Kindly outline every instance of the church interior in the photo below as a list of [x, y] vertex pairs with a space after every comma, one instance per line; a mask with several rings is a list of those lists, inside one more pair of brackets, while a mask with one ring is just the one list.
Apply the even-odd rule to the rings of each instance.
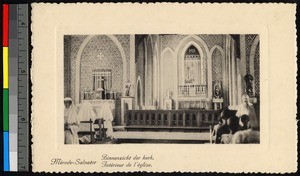
[[[83, 130], [81, 134], [90, 135], [92, 143], [103, 143], [104, 138], [111, 135], [106, 134], [110, 125], [102, 121], [111, 121], [113, 139], [118, 143], [134, 142], [141, 143], [153, 142], [184, 143], [208, 143], [213, 141], [212, 134], [213, 126], [217, 124], [222, 111], [227, 108], [233, 111], [237, 111], [239, 106], [244, 101], [242, 97], [247, 94], [250, 102], [253, 106], [259, 122], [260, 86], [260, 59], [259, 34], [204, 34], [194, 35], [172, 34], [153, 34], [143, 35], [126, 34], [122, 35], [64, 35], [64, 98], [69, 98], [77, 109], [77, 114], [87, 101], [90, 105], [95, 114], [90, 117], [84, 114], [78, 122], [88, 124], [90, 130]], [[111, 120], [106, 120], [103, 113], [104, 106], [109, 107], [112, 116]]]

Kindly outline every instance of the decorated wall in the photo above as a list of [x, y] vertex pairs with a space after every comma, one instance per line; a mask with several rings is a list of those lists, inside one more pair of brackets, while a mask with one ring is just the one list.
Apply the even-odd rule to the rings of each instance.
[[221, 52], [219, 49], [215, 49], [212, 54], [212, 77], [213, 81], [221, 81], [223, 80], [222, 65], [223, 67], [222, 62], [222, 58], [223, 60]]
[[81, 61], [81, 71], [80, 77], [81, 85], [81, 89], [86, 88], [89, 90], [92, 90], [93, 83], [92, 74], [93, 70], [100, 69], [102, 70], [105, 69], [111, 70], [112, 78], [113, 79], [112, 84], [112, 89], [118, 92], [122, 92], [123, 80], [123, 65], [121, 53], [113, 41], [107, 36], [103, 35], [100, 35], [93, 38], [87, 45], [83, 51]]
[[[167, 47], [169, 47], [175, 50], [181, 40], [185, 38], [188, 35], [175, 35], [169, 34], [171, 35], [162, 35], [160, 36], [162, 43], [162, 50]], [[222, 46], [225, 44], [223, 44], [224, 42], [223, 35], [216, 35], [200, 34], [196, 36], [200, 37], [203, 41], [204, 40], [209, 49], [216, 45]]]
[[[212, 77], [213, 81], [218, 81], [222, 80], [222, 58], [221, 51], [217, 49], [216, 48], [212, 54], [212, 72], [213, 70]], [[163, 50], [168, 47], [175, 51], [179, 44], [187, 35], [161, 35], [162, 50]], [[214, 46], [218, 46], [224, 49], [224, 35], [212, 35], [203, 34], [199, 35], [195, 35], [201, 38], [205, 43], [210, 51], [211, 50], [212, 50]], [[204, 57], [206, 54], [210, 54], [208, 53], [204, 53]], [[202, 47], [202, 45], [199, 46]]]
[[258, 97], [260, 94], [260, 48], [259, 44], [258, 44], [255, 50], [254, 63], [254, 79], [256, 80], [255, 83], [255, 91]]
[[[201, 39], [205, 43], [201, 43], [194, 38], [185, 42], [181, 42], [189, 35], [151, 35], [152, 47], [158, 45], [157, 49], [146, 49], [150, 45], [145, 43], [150, 35], [145, 35], [145, 40], [141, 40], [136, 46], [134, 60], [136, 73], [134, 73], [136, 80], [130, 82], [136, 83], [139, 77], [141, 85], [141, 91], [143, 103], [145, 103], [146, 91], [146, 69], [146, 63], [147, 57], [156, 57], [157, 70], [160, 71], [155, 75], [159, 77], [164, 74], [164, 80], [168, 80], [167, 77], [175, 77], [181, 75], [174, 75], [172, 70], [169, 72], [171, 64], [167, 64], [177, 59], [178, 61], [180, 49], [184, 48], [189, 41], [193, 41], [199, 45], [203, 53], [204, 61], [204, 65], [207, 65], [207, 58], [210, 57], [211, 61], [211, 68], [208, 68], [204, 68], [207, 75], [209, 69], [211, 72], [211, 81], [220, 81], [224, 80], [224, 76], [223, 72], [225, 55], [225, 39], [226, 35], [208, 35], [204, 34], [198, 35], [192, 35]], [[123, 64], [124, 64], [120, 50], [112, 39], [105, 35], [98, 35], [93, 37], [88, 42], [82, 52], [81, 58], [80, 77], [80, 84], [90, 89], [92, 88], [92, 81], [91, 77], [93, 69], [105, 69], [110, 68], [112, 71], [112, 89], [122, 92], [124, 82], [129, 82], [130, 76], [130, 35], [114, 35], [124, 52], [126, 63], [126, 79], [123, 81]], [[87, 35], [66, 35], [64, 38], [64, 96], [75, 99], [75, 88], [76, 60], [80, 47], [88, 37]], [[259, 62], [260, 58], [259, 49], [259, 41], [257, 44], [257, 35], [244, 35], [245, 43], [236, 42], [240, 44], [236, 49], [240, 50], [243, 46], [245, 50], [245, 61], [240, 65], [246, 73], [242, 72], [242, 84], [244, 84], [243, 76], [247, 73], [253, 73], [254, 80], [253, 87], [258, 97], [260, 92], [259, 68]], [[169, 84], [153, 79], [154, 90], [160, 97], [164, 98], [166, 90], [171, 88]], [[104, 57], [99, 59], [98, 55], [102, 53]], [[170, 50], [162, 55], [162, 52], [166, 49]], [[205, 51], [204, 45], [207, 46], [208, 51]], [[164, 70], [160, 70], [159, 67], [167, 68]], [[161, 85], [163, 85], [163, 90], [159, 90]], [[238, 54], [236, 58], [242, 60]], [[172, 66], [176, 68], [175, 61]], [[173, 83], [177, 84], [175, 78]], [[146, 53], [152, 51], [153, 53]], [[155, 62], [148, 62], [153, 64]]]
[[[254, 95], [259, 97], [260, 93], [260, 51], [259, 40], [259, 36], [255, 34], [251, 34], [249, 35], [245, 35], [245, 39], [246, 57], [246, 72], [252, 74], [254, 81], [253, 89], [254, 89], [256, 95]], [[255, 65], [251, 65], [251, 61], [254, 64]], [[253, 61], [250, 60], [253, 58]]]
[[[92, 38], [87, 44], [84, 49], [82, 53], [81, 62], [80, 77], [81, 85], [91, 88], [92, 84], [91, 73], [93, 69], [111, 67], [112, 71], [112, 76], [115, 81], [113, 83], [113, 89], [122, 92], [122, 74], [122, 60], [120, 54], [120, 52], [113, 41], [109, 37], [105, 35], [97, 35]], [[75, 100], [75, 87], [76, 65], [76, 60], [80, 47], [88, 37], [87, 35], [65, 35], [64, 38], [64, 85], [64, 97], [68, 96]], [[119, 43], [120, 42], [125, 54], [127, 66], [126, 73], [127, 71], [127, 76], [126, 81], [129, 80], [130, 66], [130, 35], [115, 35]], [[97, 57], [101, 51], [104, 56], [103, 60]]]
[[64, 77], [64, 96], [67, 97], [67, 96], [73, 98], [71, 99], [75, 100], [75, 79], [76, 61], [76, 57], [79, 50], [81, 44], [83, 43], [84, 39], [86, 39], [87, 35], [75, 35], [69, 36], [71, 35], [65, 35], [64, 38], [64, 72], [65, 76]]

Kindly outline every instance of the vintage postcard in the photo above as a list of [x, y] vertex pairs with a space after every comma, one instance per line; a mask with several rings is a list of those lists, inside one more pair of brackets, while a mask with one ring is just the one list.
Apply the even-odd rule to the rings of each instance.
[[34, 172], [132, 172], [136, 171], [157, 172], [224, 172], [239, 173], [243, 172], [284, 173], [296, 172], [297, 166], [296, 99], [296, 51], [295, 4], [183, 4], [175, 3], [131, 4], [133, 3], [103, 4], [52, 4], [33, 3], [32, 8], [32, 60], [31, 77], [33, 84], [32, 91], [32, 164]]

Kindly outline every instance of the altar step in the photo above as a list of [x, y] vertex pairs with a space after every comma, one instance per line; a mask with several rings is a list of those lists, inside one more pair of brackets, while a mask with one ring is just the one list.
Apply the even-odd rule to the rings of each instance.
[[210, 133], [208, 132], [201, 132], [203, 133], [195, 132], [187, 132], [189, 133], [183, 132], [145, 132], [125, 131], [118, 131], [114, 132], [114, 138], [116, 141], [116, 143], [210, 143]]
[[186, 127], [178, 126], [113, 126], [113, 130], [116, 131], [137, 131], [141, 132], [145, 131], [160, 132], [209, 132], [210, 130], [210, 126], [206, 125], [208, 126], [198, 127], [190, 127], [184, 126]]
[[123, 128], [126, 130], [124, 131], [148, 131], [165, 132], [199, 132], [197, 133], [204, 132], [209, 132], [210, 128], [209, 126], [203, 127], [191, 127], [173, 126], [139, 126], [127, 126]]

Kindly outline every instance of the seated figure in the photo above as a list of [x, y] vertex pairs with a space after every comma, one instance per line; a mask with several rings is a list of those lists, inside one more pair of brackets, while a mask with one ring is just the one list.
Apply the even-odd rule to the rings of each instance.
[[234, 144], [241, 144], [250, 143], [255, 144], [260, 143], [260, 135], [259, 128], [257, 128], [257, 126], [252, 124], [248, 122], [247, 125], [248, 129], [244, 130], [241, 130], [237, 132], [232, 136], [231, 143]]
[[249, 126], [249, 120], [250, 122], [249, 117], [249, 116], [245, 114], [241, 116], [240, 119], [241, 124], [240, 127], [241, 132], [243, 130], [247, 130]]
[[231, 143], [233, 144], [237, 144], [254, 143], [260, 143], [260, 132], [256, 130], [254, 130], [250, 128], [250, 129], [239, 131], [232, 136]]
[[223, 124], [223, 120], [220, 118], [219, 117], [218, 124], [214, 125], [212, 133], [212, 137], [215, 143], [216, 143], [217, 135], [218, 132], [220, 128]]
[[239, 118], [236, 116], [230, 116], [232, 117], [228, 118], [227, 122], [229, 129], [230, 133], [229, 131], [229, 134], [223, 134], [221, 137], [221, 143], [228, 144], [229, 144], [233, 135], [238, 131], [239, 127]]
[[229, 109], [224, 109], [221, 114], [220, 119], [221, 117], [222, 122], [220, 126], [217, 131], [216, 135], [216, 139], [215, 143], [217, 144], [221, 143], [221, 139], [223, 134], [229, 134], [230, 132], [230, 131], [229, 127], [227, 123], [227, 119], [230, 117], [231, 113]]
[[238, 108], [236, 115], [239, 117], [240, 117], [245, 114], [249, 116], [249, 121], [250, 125], [254, 127], [259, 128], [259, 124], [254, 107], [252, 103], [250, 103], [249, 98], [250, 97], [246, 94], [245, 93], [242, 97], [242, 102], [243, 100], [242, 104], [239, 105]]

